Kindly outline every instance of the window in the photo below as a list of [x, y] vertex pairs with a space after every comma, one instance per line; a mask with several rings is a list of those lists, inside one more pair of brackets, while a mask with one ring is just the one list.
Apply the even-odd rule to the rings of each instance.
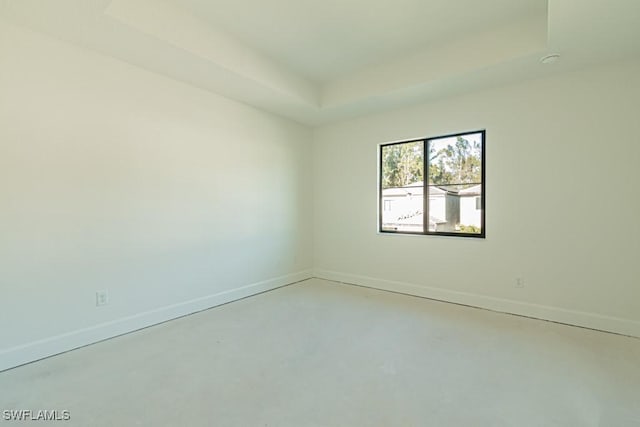
[[387, 233], [442, 235], [485, 238], [485, 131], [471, 132], [381, 145], [379, 155], [379, 231]]

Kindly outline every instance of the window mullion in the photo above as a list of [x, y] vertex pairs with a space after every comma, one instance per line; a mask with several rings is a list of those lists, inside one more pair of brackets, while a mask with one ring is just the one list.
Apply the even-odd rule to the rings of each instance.
[[429, 232], [429, 205], [428, 188], [429, 176], [428, 178], [429, 164], [428, 141], [426, 138], [423, 142], [423, 204], [423, 233], [426, 234]]

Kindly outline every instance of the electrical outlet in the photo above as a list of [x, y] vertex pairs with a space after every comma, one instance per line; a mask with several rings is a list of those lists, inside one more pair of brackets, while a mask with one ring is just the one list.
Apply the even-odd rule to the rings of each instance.
[[518, 288], [523, 288], [525, 284], [524, 279], [520, 277], [518, 277], [517, 279], [516, 277], [515, 287]]
[[104, 290], [100, 291], [96, 291], [96, 306], [103, 306], [108, 304], [109, 302], [108, 291]]

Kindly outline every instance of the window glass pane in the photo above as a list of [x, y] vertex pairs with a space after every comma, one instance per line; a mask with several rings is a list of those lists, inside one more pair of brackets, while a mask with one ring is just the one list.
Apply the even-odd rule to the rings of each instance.
[[474, 133], [460, 136], [432, 139], [428, 141], [429, 157], [429, 184], [442, 185], [475, 184], [481, 183], [482, 169], [482, 133]]
[[423, 141], [388, 145], [381, 147], [381, 195], [382, 201], [381, 205], [382, 231], [419, 232], [423, 232], [424, 188], [423, 174], [424, 164]]

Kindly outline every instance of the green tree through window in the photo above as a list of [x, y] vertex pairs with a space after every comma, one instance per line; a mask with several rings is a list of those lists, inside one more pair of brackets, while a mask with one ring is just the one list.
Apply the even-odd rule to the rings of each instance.
[[383, 169], [382, 182], [383, 188], [400, 187], [406, 186], [416, 182], [423, 181], [423, 144], [420, 142], [387, 145], [382, 152], [382, 159]]

